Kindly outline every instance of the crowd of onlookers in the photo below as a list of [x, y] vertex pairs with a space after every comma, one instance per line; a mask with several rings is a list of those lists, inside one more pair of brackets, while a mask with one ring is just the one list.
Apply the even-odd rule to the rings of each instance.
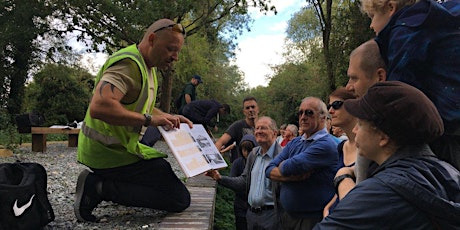
[[[282, 124], [278, 130], [275, 121], [268, 117], [254, 118], [246, 117], [246, 124], [254, 127], [253, 135], [260, 147], [255, 147], [249, 155], [239, 156], [246, 159], [246, 167], [230, 177], [222, 176], [216, 171], [206, 173], [221, 184], [247, 196], [246, 220], [242, 217], [236, 219], [237, 229], [449, 229], [460, 229], [460, 160], [460, 106], [450, 104], [460, 102], [460, 50], [446, 51], [447, 46], [460, 43], [460, 5], [458, 1], [447, 2], [396, 0], [384, 1], [362, 0], [362, 10], [372, 18], [371, 27], [376, 33], [377, 37], [357, 47], [350, 55], [348, 74], [349, 80], [346, 87], [338, 88], [329, 95], [327, 104], [317, 97], [305, 97], [298, 108], [298, 127], [293, 124]], [[227, 133], [235, 143], [239, 143], [238, 138]], [[247, 128], [242, 135], [250, 133]], [[256, 105], [254, 112], [259, 112]]]
[[[231, 163], [231, 176], [221, 175], [218, 170], [210, 170], [205, 174], [236, 192], [234, 204], [236, 229], [460, 229], [460, 86], [460, 0], [361, 0], [361, 8], [371, 19], [371, 27], [377, 36], [361, 45], [350, 54], [347, 74], [349, 78], [346, 87], [339, 87], [329, 95], [327, 101], [306, 94], [297, 108], [298, 120], [278, 127], [276, 121], [266, 116], [259, 116], [259, 106], [256, 98], [249, 96], [242, 101], [243, 119], [234, 121], [214, 144], [223, 153], [230, 152], [228, 159]], [[190, 194], [164, 159], [165, 155], [144, 143], [152, 127], [162, 126], [166, 129], [178, 128], [181, 122], [191, 126], [195, 123], [203, 124], [211, 135], [220, 116], [230, 113], [230, 107], [214, 100], [196, 100], [195, 87], [204, 81], [195, 74], [176, 101], [180, 115], [167, 114], [154, 107], [157, 92], [155, 68], [167, 71], [176, 60], [184, 41], [185, 29], [171, 20], [161, 19], [151, 25], [138, 45], [129, 46], [111, 56], [96, 79], [97, 85], [80, 134], [77, 160], [90, 168], [81, 173], [77, 182], [75, 213], [79, 221], [98, 221], [91, 211], [103, 200], [130, 206], [138, 206], [180, 212], [190, 206]]]

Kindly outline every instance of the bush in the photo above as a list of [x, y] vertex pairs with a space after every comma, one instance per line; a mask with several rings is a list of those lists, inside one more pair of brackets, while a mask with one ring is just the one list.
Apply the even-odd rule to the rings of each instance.
[[63, 65], [49, 64], [42, 68], [38, 73], [34, 75], [33, 81], [26, 86], [26, 99], [22, 109], [25, 111], [36, 111], [45, 115], [46, 121], [45, 126], [56, 125], [65, 125], [74, 121], [82, 121], [84, 117], [91, 95], [92, 88], [89, 86], [93, 76], [83, 70], [70, 67]]
[[2, 109], [0, 109], [0, 145], [7, 149], [13, 150], [18, 147], [20, 141], [20, 137], [15, 124], [13, 121], [12, 117], [8, 114], [6, 110]]
[[[235, 229], [235, 222], [233, 206], [234, 192], [231, 190], [222, 186], [217, 186], [216, 203], [214, 221], [214, 230], [231, 230]], [[218, 171], [223, 175], [229, 175], [230, 166], [223, 170]]]

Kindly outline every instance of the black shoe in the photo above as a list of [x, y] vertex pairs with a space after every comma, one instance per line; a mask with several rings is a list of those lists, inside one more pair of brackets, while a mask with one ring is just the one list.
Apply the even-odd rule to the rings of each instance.
[[102, 198], [97, 189], [98, 184], [103, 182], [102, 180], [88, 170], [86, 169], [80, 173], [77, 182], [75, 200], [74, 207], [74, 211], [76, 216], [79, 221], [87, 221], [94, 222], [97, 220], [95, 216], [91, 214], [94, 208], [96, 208], [98, 204], [102, 202]]

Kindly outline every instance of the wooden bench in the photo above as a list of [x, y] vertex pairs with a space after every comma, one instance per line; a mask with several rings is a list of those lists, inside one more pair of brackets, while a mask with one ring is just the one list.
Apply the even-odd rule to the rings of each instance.
[[31, 127], [32, 141], [32, 151], [35, 152], [46, 152], [46, 138], [47, 134], [67, 134], [68, 136], [68, 147], [77, 147], [78, 141], [78, 137], [80, 130], [80, 129], [59, 128], [39, 127]]

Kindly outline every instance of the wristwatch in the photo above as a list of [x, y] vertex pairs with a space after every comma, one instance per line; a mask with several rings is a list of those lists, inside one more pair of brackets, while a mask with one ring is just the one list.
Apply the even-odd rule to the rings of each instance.
[[351, 178], [354, 182], [355, 180], [355, 179], [352, 175], [348, 174], [343, 174], [339, 176], [338, 176], [333, 179], [333, 183], [336, 191], [336, 194], [338, 194], [338, 187], [341, 182], [346, 178]]
[[146, 127], [150, 126], [152, 118], [152, 116], [150, 114], [146, 113], [144, 115], [145, 119], [144, 126]]

